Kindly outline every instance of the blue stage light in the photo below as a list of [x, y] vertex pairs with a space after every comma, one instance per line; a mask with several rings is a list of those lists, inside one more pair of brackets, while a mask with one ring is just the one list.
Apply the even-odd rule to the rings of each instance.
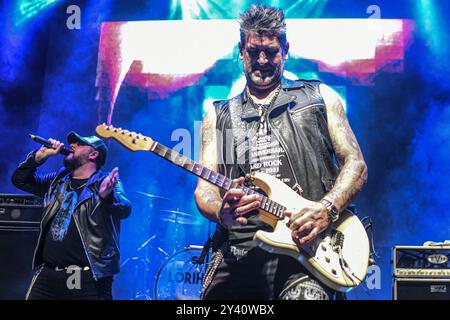
[[429, 47], [433, 54], [440, 56], [445, 55], [448, 51], [448, 47], [447, 42], [445, 39], [445, 32], [442, 26], [442, 20], [439, 14], [439, 9], [435, 1], [431, 0], [419, 0], [416, 7], [417, 21], [420, 31], [428, 42]]
[[16, 26], [20, 26], [28, 20], [37, 15], [41, 12], [60, 0], [18, 0], [16, 4], [16, 8], [15, 13], [16, 14], [15, 23]]

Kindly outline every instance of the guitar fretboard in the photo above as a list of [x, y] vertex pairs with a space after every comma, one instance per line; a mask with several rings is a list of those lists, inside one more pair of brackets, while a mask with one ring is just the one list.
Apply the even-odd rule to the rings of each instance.
[[152, 151], [163, 158], [188, 171], [220, 188], [227, 191], [233, 188], [239, 188], [243, 190], [246, 195], [258, 194], [260, 197], [260, 208], [265, 211], [273, 215], [279, 219], [283, 219], [286, 208], [256, 191], [246, 186], [240, 185], [234, 182], [229, 178], [210, 169], [196, 162], [165, 146], [156, 142], [152, 150]]

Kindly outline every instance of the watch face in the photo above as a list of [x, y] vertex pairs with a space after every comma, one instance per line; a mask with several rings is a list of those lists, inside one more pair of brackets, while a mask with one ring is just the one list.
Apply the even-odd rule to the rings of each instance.
[[335, 206], [331, 206], [329, 213], [330, 218], [334, 223], [339, 217], [339, 213], [336, 208]]

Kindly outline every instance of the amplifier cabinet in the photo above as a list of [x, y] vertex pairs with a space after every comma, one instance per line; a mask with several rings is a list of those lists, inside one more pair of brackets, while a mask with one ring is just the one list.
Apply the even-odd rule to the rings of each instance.
[[0, 231], [39, 231], [40, 220], [42, 215], [43, 209], [42, 199], [33, 195], [11, 194], [0, 194]]
[[32, 259], [40, 228], [40, 221], [43, 209], [42, 202], [40, 198], [31, 195], [9, 194], [0, 194], [0, 300], [9, 299], [24, 299], [33, 274], [31, 269]]
[[450, 247], [440, 246], [395, 246], [393, 252], [393, 265], [394, 277], [399, 278], [436, 278], [440, 279], [445, 278], [450, 278]]
[[393, 296], [394, 300], [450, 300], [450, 279], [422, 278], [395, 278], [394, 281], [393, 292]]

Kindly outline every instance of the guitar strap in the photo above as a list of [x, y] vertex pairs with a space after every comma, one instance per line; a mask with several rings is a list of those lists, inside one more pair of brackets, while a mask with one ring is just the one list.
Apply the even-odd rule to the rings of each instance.
[[250, 154], [250, 148], [253, 141], [256, 137], [257, 130], [257, 126], [249, 126], [246, 121], [242, 121], [242, 116], [243, 106], [241, 97], [240, 95], [231, 99], [229, 103], [229, 108], [233, 134], [234, 138], [234, 144], [236, 152], [236, 157], [237, 163], [245, 174], [249, 172]]

